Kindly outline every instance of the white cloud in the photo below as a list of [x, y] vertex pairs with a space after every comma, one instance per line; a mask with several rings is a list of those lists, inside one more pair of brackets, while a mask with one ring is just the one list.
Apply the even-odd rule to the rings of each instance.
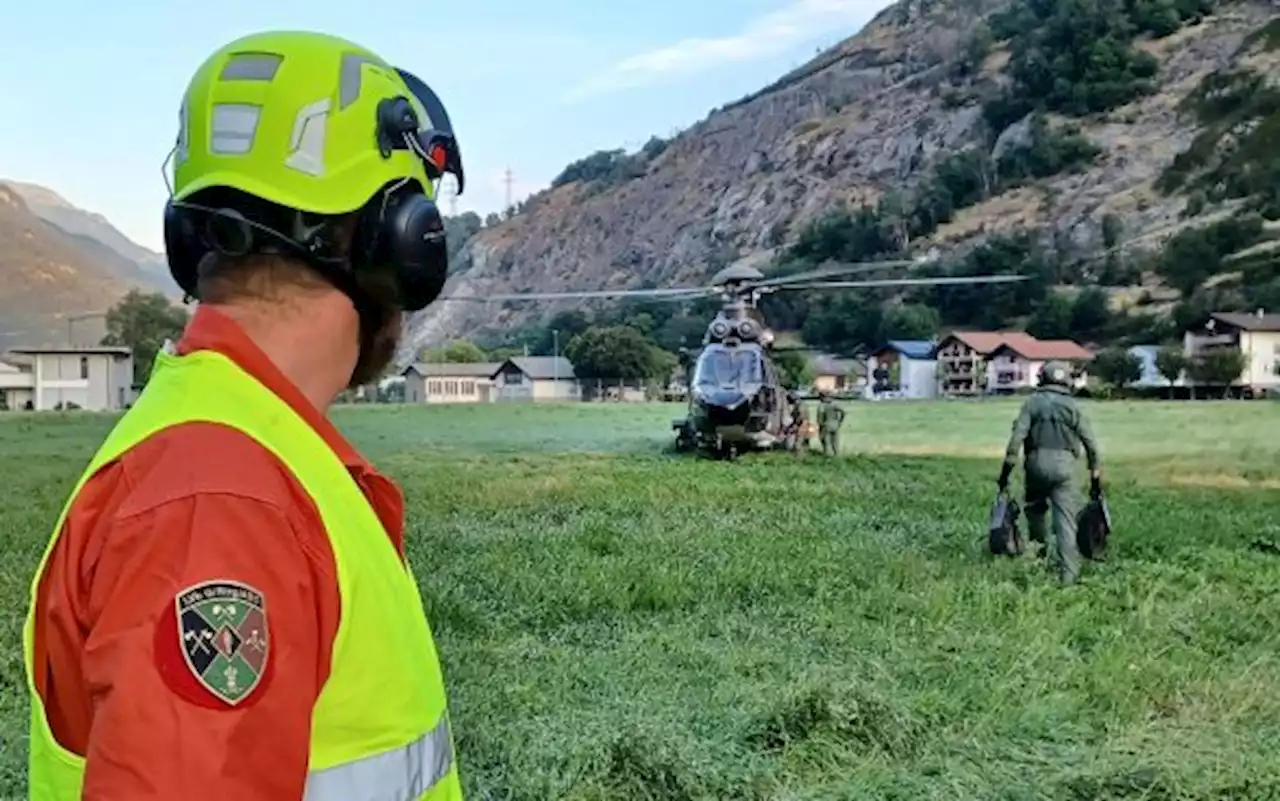
[[862, 25], [886, 4], [886, 0], [791, 0], [783, 8], [762, 14], [749, 20], [737, 34], [714, 38], [688, 38], [667, 46], [628, 57], [577, 85], [564, 96], [566, 102], [577, 102], [597, 96], [649, 84], [667, 77], [694, 74], [735, 62], [744, 62], [781, 54], [816, 37]]

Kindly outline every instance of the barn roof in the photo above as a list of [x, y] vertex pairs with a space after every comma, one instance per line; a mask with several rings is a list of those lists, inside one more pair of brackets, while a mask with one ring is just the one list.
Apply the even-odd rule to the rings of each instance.
[[500, 363], [481, 362], [476, 363], [419, 362], [411, 365], [403, 371], [402, 375], [406, 374], [411, 370], [424, 377], [490, 377], [501, 367]]
[[1067, 339], [1057, 340], [1041, 340], [1029, 337], [1029, 339], [1003, 343], [993, 353], [1008, 350], [1028, 360], [1035, 361], [1059, 360], [1072, 361], [1083, 361], [1092, 359], [1094, 354], [1076, 342]]
[[865, 373], [865, 364], [859, 359], [847, 359], [824, 353], [818, 353], [811, 358], [810, 365], [814, 374], [818, 376], [841, 376]]
[[878, 351], [892, 350], [896, 351], [903, 356], [909, 359], [922, 360], [930, 360], [934, 358], [936, 342], [930, 340], [890, 340]]
[[1280, 313], [1265, 313], [1262, 309], [1255, 313], [1228, 313], [1222, 312], [1210, 314], [1211, 318], [1225, 323], [1236, 328], [1249, 331], [1268, 332], [1280, 332]]
[[533, 380], [575, 379], [574, 365], [566, 357], [531, 356], [527, 357], [514, 357], [495, 367], [494, 374], [507, 364], [511, 364]]
[[1001, 346], [1007, 344], [1021, 344], [1036, 341], [1034, 337], [1024, 332], [1010, 331], [994, 332], [972, 331], [953, 331], [938, 344], [941, 345], [953, 338], [961, 342], [981, 355], [987, 355], [992, 353]]

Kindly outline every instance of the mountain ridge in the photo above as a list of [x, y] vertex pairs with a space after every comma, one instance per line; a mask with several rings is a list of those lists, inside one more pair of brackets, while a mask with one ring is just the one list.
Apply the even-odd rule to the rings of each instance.
[[72, 237], [87, 237], [120, 258], [111, 260], [111, 269], [126, 280], [137, 281], [149, 288], [173, 294], [164, 256], [135, 242], [114, 226], [106, 216], [74, 205], [53, 189], [39, 184], [0, 179], [0, 184], [8, 185], [22, 197], [32, 212]]
[[130, 284], [104, 265], [103, 254], [91, 255], [92, 244], [71, 236], [37, 215], [15, 189], [0, 183], [0, 350], [17, 345], [32, 346], [67, 343], [68, 315], [103, 312], [128, 290]]

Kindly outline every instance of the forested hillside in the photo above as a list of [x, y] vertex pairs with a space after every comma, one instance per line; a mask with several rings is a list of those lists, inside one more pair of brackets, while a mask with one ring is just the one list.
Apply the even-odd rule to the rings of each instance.
[[[1268, 4], [1206, 0], [1019, 0], [1003, 2], [916, 0], [891, 6], [858, 34], [776, 84], [726, 107], [669, 141], [654, 139], [637, 153], [600, 152], [567, 167], [550, 187], [475, 233], [461, 249], [449, 291], [490, 292], [659, 286], [698, 282], [738, 259], [781, 274], [822, 263], [937, 253], [921, 274], [1021, 273], [1032, 279], [1020, 284], [768, 298], [766, 312], [778, 327], [799, 329], [810, 344], [841, 351], [893, 337], [927, 336], [950, 326], [1021, 327], [1043, 337], [1072, 337], [1089, 343], [1165, 341], [1208, 309], [1280, 307], [1274, 244], [1280, 216], [1280, 24]], [[523, 303], [504, 308], [444, 303], [418, 316], [406, 352], [456, 336], [474, 336], [491, 345], [545, 347], [550, 316], [568, 307]], [[611, 303], [581, 306], [605, 325], [632, 320], [666, 350], [701, 334], [707, 309]]]

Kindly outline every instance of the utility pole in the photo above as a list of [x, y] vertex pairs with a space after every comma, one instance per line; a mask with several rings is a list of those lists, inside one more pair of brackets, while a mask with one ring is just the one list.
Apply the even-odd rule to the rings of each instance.
[[513, 173], [508, 165], [504, 176], [505, 190], [505, 202], [504, 211], [511, 208], [513, 204], [513, 196], [512, 192], [513, 182]]
[[457, 183], [456, 178], [450, 176], [449, 183], [449, 200], [450, 216], [457, 217], [457, 198], [458, 200]]
[[558, 351], [558, 330], [552, 329], [553, 339], [553, 385], [558, 398], [560, 390], [559, 384], [558, 365], [559, 352]]

